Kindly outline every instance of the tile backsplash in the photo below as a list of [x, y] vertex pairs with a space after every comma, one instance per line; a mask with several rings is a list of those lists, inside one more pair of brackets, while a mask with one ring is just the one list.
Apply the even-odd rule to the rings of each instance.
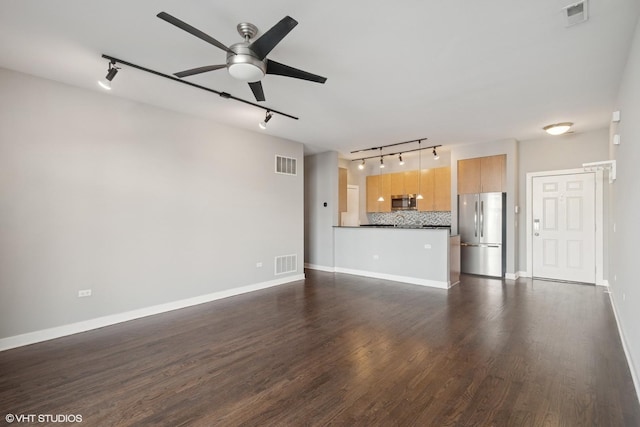
[[370, 224], [405, 224], [438, 225], [451, 226], [451, 211], [427, 212], [407, 210], [408, 211], [377, 213], [366, 213]]

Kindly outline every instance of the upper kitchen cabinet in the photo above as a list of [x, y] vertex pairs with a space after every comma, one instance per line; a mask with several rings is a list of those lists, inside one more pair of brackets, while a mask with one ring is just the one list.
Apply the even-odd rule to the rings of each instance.
[[497, 155], [485, 157], [468, 159], [458, 161], [458, 194], [469, 194], [485, 192], [502, 192], [506, 191], [506, 155]]
[[419, 180], [418, 170], [413, 170], [404, 172], [404, 194], [418, 194], [418, 178]]
[[400, 172], [401, 173], [392, 173], [388, 175], [390, 175], [391, 195], [402, 195], [407, 194], [405, 191], [405, 184], [404, 173]]
[[434, 169], [435, 173], [434, 180], [434, 211], [451, 211], [451, 167], [442, 167]]
[[[391, 174], [386, 174], [382, 175], [371, 175], [366, 177], [367, 212], [391, 212]], [[381, 202], [378, 200], [381, 196], [385, 199]]]
[[418, 200], [418, 211], [451, 211], [451, 167], [442, 167], [432, 169], [422, 170], [420, 176], [420, 189], [423, 199]]

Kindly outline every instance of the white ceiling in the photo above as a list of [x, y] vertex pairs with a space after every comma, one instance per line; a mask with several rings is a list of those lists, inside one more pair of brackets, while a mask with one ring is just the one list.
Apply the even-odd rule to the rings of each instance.
[[[168, 74], [197, 66], [225, 63], [225, 52], [155, 17], [160, 10], [174, 15], [228, 45], [241, 41], [235, 26], [242, 21], [252, 22], [263, 32], [288, 14], [300, 23], [267, 57], [328, 78], [325, 85], [268, 74], [262, 81], [267, 101], [263, 105], [300, 117], [298, 121], [275, 115], [265, 132], [304, 143], [308, 152], [336, 150], [346, 155], [352, 150], [426, 137], [429, 144], [451, 145], [513, 138], [523, 140], [543, 137], [542, 125], [572, 120], [576, 133], [608, 126], [620, 78], [640, 10], [639, 0], [589, 0], [589, 21], [566, 29], [562, 8], [574, 0], [488, 0], [484, 1], [388, 0], [347, 1], [243, 0], [236, 1], [202, 0], [165, 1], [7, 0], [0, 1], [0, 66], [100, 92], [97, 80], [105, 76], [108, 62], [100, 57], [103, 53]], [[259, 132], [257, 123], [264, 118], [264, 111], [124, 66], [113, 82], [113, 95], [197, 115]], [[255, 102], [247, 84], [233, 80], [224, 69], [188, 78], [193, 82]]]

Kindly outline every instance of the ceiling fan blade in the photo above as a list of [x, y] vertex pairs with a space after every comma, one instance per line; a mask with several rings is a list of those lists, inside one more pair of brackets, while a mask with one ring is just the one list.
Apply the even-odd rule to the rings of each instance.
[[252, 82], [248, 83], [257, 101], [265, 101], [265, 98], [261, 82], [257, 81], [258, 82]]
[[268, 59], [266, 73], [269, 74], [279, 75], [289, 77], [306, 80], [319, 83], [326, 83], [327, 78], [300, 70]]
[[227, 52], [235, 53], [226, 46], [212, 37], [190, 25], [171, 15], [165, 12], [161, 12], [157, 14], [157, 17], [165, 21], [170, 23], [179, 28], [209, 43]]
[[289, 16], [286, 16], [250, 45], [249, 48], [256, 54], [259, 59], [264, 59], [273, 48], [299, 23]]
[[175, 76], [181, 78], [193, 75], [225, 68], [226, 68], [226, 64], [220, 64], [218, 65], [212, 65], [199, 67], [179, 72], [174, 73]]

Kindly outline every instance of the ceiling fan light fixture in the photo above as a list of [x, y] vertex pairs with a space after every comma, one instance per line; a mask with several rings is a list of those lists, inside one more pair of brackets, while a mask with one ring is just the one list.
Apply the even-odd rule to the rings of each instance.
[[561, 122], [563, 123], [558, 123], [545, 126], [543, 129], [545, 131], [549, 134], [555, 136], [563, 134], [569, 131], [571, 127], [574, 124], [571, 122]]
[[237, 63], [231, 64], [228, 68], [229, 74], [234, 78], [241, 81], [248, 82], [253, 82], [260, 81], [264, 76], [264, 72], [258, 67], [250, 63]]

